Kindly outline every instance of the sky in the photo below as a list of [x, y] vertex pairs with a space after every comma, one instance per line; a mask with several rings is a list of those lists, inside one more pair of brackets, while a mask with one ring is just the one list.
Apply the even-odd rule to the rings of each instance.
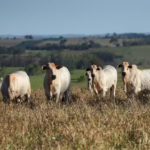
[[0, 35], [10, 34], [19, 35], [24, 35], [28, 34], [37, 35], [51, 35], [74, 34], [87, 34], [85, 35], [94, 34], [119, 33], [127, 33], [131, 32], [142, 33], [150, 33], [150, 0], [0, 0]]

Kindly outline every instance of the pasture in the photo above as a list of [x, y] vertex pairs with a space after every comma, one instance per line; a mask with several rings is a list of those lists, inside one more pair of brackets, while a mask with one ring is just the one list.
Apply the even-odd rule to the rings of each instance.
[[38, 90], [32, 90], [32, 104], [19, 103], [17, 104], [14, 103], [6, 104], [2, 102], [2, 98], [0, 95], [0, 112], [1, 116], [0, 123], [0, 149], [9, 149], [13, 150], [18, 149], [38, 149], [67, 150], [88, 149], [92, 150], [99, 149], [149, 149], [150, 145], [150, 130], [149, 126], [150, 122], [150, 106], [148, 102], [145, 106], [139, 101], [133, 99], [131, 103], [126, 97], [121, 89], [118, 88], [115, 102], [108, 97], [99, 100], [97, 97], [91, 95], [87, 89], [74, 87], [71, 90], [69, 98], [70, 103], [67, 105], [62, 104], [61, 102], [57, 104], [53, 102], [49, 104], [46, 100], [43, 89], [39, 88]]
[[[109, 94], [104, 98], [99, 98], [94, 95], [91, 95], [87, 88], [87, 82], [84, 70], [76, 70], [72, 71], [71, 78], [72, 83], [69, 98], [69, 103], [66, 105], [62, 104], [61, 101], [57, 104], [55, 102], [47, 103], [43, 88], [43, 82], [44, 76], [30, 76], [30, 80], [32, 89], [32, 102], [28, 104], [24, 103], [14, 103], [6, 104], [2, 101], [2, 97], [0, 93], [0, 115], [1, 113], [0, 122], [0, 149], [12, 150], [19, 149], [23, 150], [38, 149], [67, 150], [74, 150], [87, 149], [91, 150], [108, 149], [141, 149], [143, 150], [150, 149], [150, 131], [149, 127], [150, 121], [150, 98], [146, 95], [141, 96], [139, 99], [127, 99], [127, 98], [122, 89], [123, 89], [120, 69], [117, 69], [118, 73], [117, 91], [115, 100], [109, 98]], [[149, 66], [145, 66], [145, 64], [150, 64], [149, 58], [150, 46], [119, 47], [114, 47], [114, 44], [110, 44], [108, 39], [93, 39], [91, 36], [91, 39], [81, 39], [76, 38], [72, 39], [68, 38], [66, 44], [76, 43], [80, 44], [87, 41], [92, 40], [105, 46], [111, 46], [94, 49], [91, 49], [87, 51], [76, 51], [68, 50], [58, 51], [63, 55], [74, 56], [101, 51], [111, 52], [117, 56], [123, 56], [123, 58], [115, 58], [114, 65], [119, 64], [122, 60], [141, 65], [139, 68], [144, 69], [150, 68]], [[54, 51], [38, 50], [26, 50], [26, 55], [28, 54], [48, 56], [57, 52]], [[25, 69], [21, 67], [8, 67], [6, 70], [6, 74], [19, 70]], [[52, 43], [59, 43], [59, 41], [43, 41], [43, 43], [38, 43], [40, 46], [49, 42]], [[18, 45], [17, 40], [11, 45], [11, 41], [6, 40], [10, 42], [10, 45], [6, 44], [6, 46]], [[83, 80], [79, 82], [80, 77], [84, 77]], [[146, 99], [147, 103], [143, 103]], [[121, 45], [121, 40], [118, 41]], [[2, 39], [0, 42], [4, 42]]]
[[[66, 105], [62, 104], [61, 101], [57, 104], [55, 102], [47, 103], [43, 88], [43, 82], [44, 76], [30, 76], [30, 78], [32, 89], [32, 102], [28, 104], [24, 103], [14, 103], [6, 104], [2, 101], [2, 97], [0, 93], [0, 112], [1, 116], [0, 123], [1, 130], [0, 131], [0, 149], [37, 149], [50, 149], [54, 150], [56, 149], [67, 150], [88, 149], [92, 150], [99, 149], [149, 149], [150, 145], [150, 131], [149, 127], [150, 121], [150, 107], [149, 98], [145, 96], [139, 98], [141, 99], [127, 99], [127, 98], [122, 89], [122, 84], [120, 70], [118, 70], [118, 85], [115, 102], [113, 98], [109, 99], [109, 94], [104, 98], [95, 96], [90, 94], [86, 87], [87, 86], [86, 79], [82, 82], [78, 82], [79, 78], [84, 75], [85, 71], [83, 70], [74, 70], [72, 73], [72, 87], [69, 96], [69, 103]], [[7, 73], [20, 69], [24, 68], [8, 68]], [[142, 103], [145, 99], [149, 99], [147, 103]], [[144, 70], [144, 67], [140, 68]]]

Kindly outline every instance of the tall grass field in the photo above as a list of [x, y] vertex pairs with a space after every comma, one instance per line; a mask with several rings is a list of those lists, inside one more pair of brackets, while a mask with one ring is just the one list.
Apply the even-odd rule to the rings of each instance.
[[75, 87], [71, 89], [69, 97], [69, 103], [66, 105], [61, 102], [57, 103], [53, 102], [49, 103], [47, 102], [45, 96], [44, 91], [41, 87], [37, 90], [32, 90], [32, 103], [28, 104], [24, 103], [18, 103], [18, 104], [11, 102], [10, 104], [6, 104], [2, 101], [2, 97], [0, 95], [0, 115], [1, 113], [0, 122], [0, 149], [13, 150], [29, 150], [34, 149], [43, 150], [47, 149], [52, 150], [80, 150], [90, 149], [88, 150], [111, 149], [150, 149], [150, 130], [149, 126], [150, 122], [150, 104], [148, 103], [144, 104], [137, 100], [128, 100], [121, 89], [117, 89], [117, 94], [115, 99], [107, 97], [103, 99], [90, 94], [88, 90], [84, 88], [77, 88]]
[[[144, 150], [150, 149], [150, 127], [149, 129], [150, 121], [150, 101], [149, 95], [143, 95], [137, 99], [127, 98], [122, 89], [122, 84], [120, 70], [118, 70], [118, 78], [119, 82], [115, 99], [110, 97], [109, 92], [106, 97], [102, 99], [101, 95], [97, 96], [91, 94], [87, 88], [86, 78], [83, 82], [78, 82], [79, 77], [84, 75], [85, 71], [83, 70], [74, 70], [72, 73], [72, 87], [69, 96], [69, 104], [63, 104], [60, 97], [59, 103], [52, 102], [47, 102], [43, 88], [43, 82], [44, 76], [31, 76], [30, 79], [32, 88], [31, 103], [26, 103], [22, 102], [20, 103], [10, 102], [9, 104], [2, 102], [2, 96], [0, 93], [0, 149], [13, 150], [35, 150], [33, 149], [42, 150], [101, 150], [112, 149], [116, 150], [127, 149], [139, 149]], [[8, 68], [8, 73], [16, 70], [20, 68]]]

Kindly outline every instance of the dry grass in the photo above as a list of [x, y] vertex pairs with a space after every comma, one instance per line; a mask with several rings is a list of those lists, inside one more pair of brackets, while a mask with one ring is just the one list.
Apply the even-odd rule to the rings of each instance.
[[118, 88], [117, 93], [116, 100], [111, 99], [107, 98], [98, 100], [98, 97], [93, 96], [85, 89], [73, 88], [70, 94], [69, 98], [70, 102], [67, 106], [61, 103], [56, 104], [53, 102], [49, 104], [46, 100], [43, 89], [39, 89], [35, 91], [32, 91], [32, 100], [33, 104], [13, 104], [15, 103], [5, 104], [1, 99], [0, 104], [0, 149], [15, 150], [30, 150], [34, 149], [41, 150], [56, 150], [67, 150], [65, 149], [73, 150], [86, 149], [84, 150], [109, 149], [150, 149], [150, 130], [149, 126], [150, 122], [150, 107], [149, 103], [144, 105], [137, 101], [132, 102], [127, 100], [122, 90]]

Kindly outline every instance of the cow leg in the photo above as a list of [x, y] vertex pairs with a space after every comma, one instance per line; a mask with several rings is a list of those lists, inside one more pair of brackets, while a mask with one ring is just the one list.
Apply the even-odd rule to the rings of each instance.
[[21, 101], [21, 97], [19, 96], [15, 99], [16, 101], [16, 103], [20, 103]]
[[63, 94], [62, 98], [62, 102], [65, 102], [65, 94]]
[[124, 84], [124, 92], [126, 93], [127, 92], [127, 88], [125, 82]]
[[56, 103], [58, 103], [59, 99], [60, 93], [57, 93], [56, 96]]
[[50, 95], [46, 95], [48, 101], [52, 100], [50, 99]]
[[69, 89], [64, 93], [65, 95], [65, 102], [67, 105], [68, 101]]
[[50, 97], [50, 93], [47, 89], [45, 92], [45, 93], [47, 100], [50, 101], [51, 100]]
[[116, 84], [114, 84], [113, 87], [113, 95], [115, 98], [116, 90]]
[[103, 97], [105, 97], [106, 93], [106, 92], [103, 88]]
[[26, 94], [25, 97], [25, 102], [29, 103], [30, 101], [30, 94]]
[[6, 103], [9, 103], [10, 101], [10, 99], [6, 97], [3, 97], [3, 101]]
[[110, 97], [111, 97], [113, 89], [113, 87], [111, 87], [110, 90]]
[[94, 83], [92, 85], [92, 89], [91, 87], [93, 93], [93, 89], [95, 93], [95, 94], [99, 94], [98, 93], [97, 89]]
[[95, 95], [96, 94], [98, 94], [98, 91], [96, 87], [94, 86]]

